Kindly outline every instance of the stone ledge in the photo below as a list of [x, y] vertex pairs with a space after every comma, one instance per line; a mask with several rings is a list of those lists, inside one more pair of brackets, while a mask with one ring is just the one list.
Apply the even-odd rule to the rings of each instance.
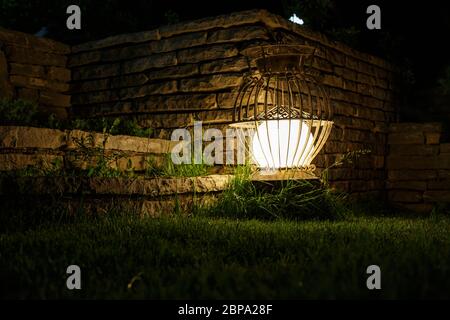
[[232, 176], [228, 175], [210, 175], [212, 176], [171, 178], [153, 178], [149, 179], [139, 178], [134, 179], [126, 178], [102, 178], [96, 177], [92, 178], [78, 177], [28, 177], [0, 178], [0, 195], [22, 194], [39, 195], [82, 195], [103, 196], [111, 195], [118, 196], [141, 196], [151, 198], [178, 194], [201, 193], [220, 192], [226, 189]]
[[[72, 138], [83, 139], [87, 139], [90, 135], [93, 139], [94, 145], [101, 145], [106, 136], [100, 133], [75, 130], [62, 130], [43, 128], [15, 126], [0, 126], [0, 149], [22, 148], [47, 149], [57, 150], [58, 149], [76, 149], [77, 147]], [[178, 142], [173, 142], [169, 140], [157, 139], [152, 139], [140, 137], [120, 135], [110, 135], [107, 140], [105, 147], [106, 150], [117, 150], [133, 152], [160, 154], [168, 153]]]
[[436, 132], [434, 133], [442, 132], [442, 123], [437, 122], [417, 123], [408, 122], [404, 122], [402, 123], [391, 123], [389, 128], [389, 132], [394, 133], [416, 132], [420, 131], [421, 132]]
[[71, 52], [70, 46], [64, 44], [50, 39], [41, 38], [28, 34], [3, 28], [0, 27], [0, 40], [4, 42], [13, 44], [22, 47], [27, 48], [31, 48], [36, 51], [49, 52], [61, 54], [67, 54]]

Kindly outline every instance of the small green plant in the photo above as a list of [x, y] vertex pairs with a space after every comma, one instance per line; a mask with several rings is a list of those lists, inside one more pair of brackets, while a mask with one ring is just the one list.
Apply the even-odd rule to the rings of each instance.
[[445, 68], [444, 73], [438, 80], [438, 86], [442, 94], [450, 94], [450, 65]]
[[22, 124], [26, 124], [37, 123], [38, 111], [37, 104], [29, 101], [19, 99], [19, 100], [0, 99], [0, 117], [1, 121], [12, 122]]
[[156, 162], [155, 158], [149, 157], [146, 161], [146, 176], [151, 177], [159, 176], [168, 177], [191, 177], [202, 176], [207, 175], [209, 170], [210, 166], [204, 163], [198, 164], [174, 164], [171, 158], [171, 154], [169, 153], [164, 156], [163, 164], [159, 165]]
[[[116, 119], [110, 127], [104, 126], [102, 130], [103, 132], [103, 138], [100, 145], [96, 145], [95, 136], [91, 133], [86, 137], [82, 136], [81, 138], [76, 137], [72, 137], [73, 142], [77, 145], [76, 150], [72, 152], [76, 161], [79, 161], [90, 164], [86, 171], [88, 177], [96, 176], [105, 177], [117, 177], [123, 175], [121, 171], [112, 167], [113, 164], [118, 162], [119, 159], [125, 158], [128, 155], [122, 151], [106, 151], [106, 144], [111, 134], [119, 123], [120, 120]], [[131, 167], [130, 164], [128, 170]], [[132, 173], [134, 176], [134, 171]]]
[[266, 219], [277, 219], [282, 218], [298, 220], [311, 219], [338, 219], [344, 217], [347, 212], [341, 195], [330, 190], [317, 183], [306, 180], [287, 180], [275, 185], [268, 184], [266, 185], [262, 182], [256, 182], [251, 180], [252, 168], [248, 165], [236, 167], [234, 178], [230, 182], [229, 188], [222, 193], [217, 202], [210, 207], [199, 211], [202, 215], [213, 216], [253, 219], [251, 218]]
[[331, 187], [330, 186], [329, 181], [329, 170], [335, 167], [344, 165], [345, 164], [354, 164], [361, 156], [366, 155], [371, 153], [371, 150], [367, 149], [363, 149], [361, 150], [357, 150], [348, 152], [339, 157], [335, 162], [323, 170], [320, 177], [322, 184], [327, 188]]

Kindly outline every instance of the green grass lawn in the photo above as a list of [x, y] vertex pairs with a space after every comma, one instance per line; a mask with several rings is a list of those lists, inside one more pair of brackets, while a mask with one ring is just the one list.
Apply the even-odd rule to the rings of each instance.
[[[419, 219], [377, 217], [351, 218], [339, 222], [325, 221], [295, 222], [291, 221], [269, 221], [174, 217], [157, 219], [118, 218], [100, 219], [57, 225], [42, 226], [25, 231], [3, 232], [0, 236], [0, 289], [2, 298], [153, 298], [157, 299], [224, 298], [302, 299], [327, 298], [450, 298], [450, 218], [438, 216]], [[72, 264], [80, 265], [82, 274], [82, 290], [66, 290], [66, 267]], [[369, 291], [366, 287], [366, 267], [373, 264], [380, 265], [382, 290]]]

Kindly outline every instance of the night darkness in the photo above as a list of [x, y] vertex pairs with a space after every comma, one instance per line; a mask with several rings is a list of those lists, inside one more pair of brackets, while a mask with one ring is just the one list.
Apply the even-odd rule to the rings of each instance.
[[[9, 1], [1, 0], [0, 24], [4, 27], [34, 34], [44, 26], [50, 31], [46, 36], [66, 43], [73, 44], [99, 39], [110, 35], [154, 29], [161, 25], [223, 14], [250, 9], [261, 8], [288, 18], [294, 10], [306, 21], [305, 25], [327, 35], [331, 38], [344, 42], [359, 50], [388, 59], [400, 68], [404, 85], [406, 99], [402, 105], [403, 120], [417, 120], [418, 114], [424, 114], [430, 120], [441, 119], [441, 114], [433, 111], [435, 107], [442, 111], [442, 105], [448, 103], [447, 95], [439, 95], [438, 80], [446, 75], [445, 69], [450, 67], [450, 48], [446, 43], [446, 35], [450, 34], [450, 7], [441, 1], [429, 1], [425, 4], [413, 4], [408, 1], [294, 1], [290, 0], [276, 1], [240, 1], [236, 0], [207, 2], [170, 0], [164, 1], [146, 1], [142, 0], [130, 1], [111, 0], [103, 1]], [[65, 28], [65, 9], [69, 3], [74, 4], [79, 3], [83, 12], [83, 27], [81, 31], [71, 32]], [[367, 18], [366, 9], [369, 4], [378, 4], [382, 12], [382, 29], [373, 31], [366, 28], [365, 23]], [[403, 112], [410, 108], [419, 112]]]

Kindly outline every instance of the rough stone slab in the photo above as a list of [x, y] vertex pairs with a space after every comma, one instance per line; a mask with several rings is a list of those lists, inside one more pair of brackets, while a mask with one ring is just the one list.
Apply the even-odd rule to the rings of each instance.
[[0, 41], [6, 42], [16, 46], [27, 48], [32, 48], [33, 50], [45, 52], [52, 52], [60, 54], [67, 54], [71, 52], [71, 50], [69, 46], [59, 42], [49, 39], [38, 37], [28, 34], [3, 28], [0, 27]]
[[392, 133], [416, 132], [420, 131], [421, 132], [442, 132], [442, 124], [440, 123], [435, 122], [431, 122], [429, 123], [391, 123], [389, 128]]
[[42, 168], [51, 168], [51, 164], [58, 159], [62, 163], [62, 156], [47, 154], [20, 154], [8, 153], [6, 154], [0, 154], [0, 171], [7, 171], [24, 169], [28, 167], [38, 165]]
[[39, 100], [39, 91], [38, 89], [22, 88], [16, 88], [17, 94], [17, 98], [27, 100], [34, 102], [38, 102]]
[[16, 63], [10, 63], [10, 72], [8, 72], [12, 75], [22, 75], [30, 77], [45, 78], [46, 76], [46, 71], [44, 67], [45, 66], [37, 65], [26, 64]]
[[200, 73], [203, 74], [221, 73], [234, 72], [242, 72], [248, 68], [247, 60], [243, 57], [239, 57], [237, 58], [231, 58], [218, 60], [206, 63], [200, 64]]
[[388, 197], [390, 201], [396, 202], [411, 203], [418, 203], [422, 201], [425, 196], [424, 196], [423, 192], [417, 191], [405, 191], [393, 190], [388, 193]]
[[441, 143], [440, 146], [440, 153], [450, 153], [450, 143]]
[[270, 36], [267, 30], [262, 26], [250, 26], [246, 27], [237, 27], [215, 30], [217, 31], [209, 31], [207, 43], [212, 43], [235, 42], [239, 42], [249, 40], [257, 40], [255, 39], [269, 40]]
[[166, 53], [164, 54], [157, 54], [147, 57], [124, 62], [123, 67], [123, 72], [128, 73], [134, 73], [156, 68], [160, 68], [168, 66], [177, 65], [177, 58], [175, 53]]
[[242, 80], [241, 76], [234, 74], [213, 74], [215, 75], [206, 76], [195, 78], [184, 79], [180, 80], [180, 91], [185, 92], [198, 92], [217, 91], [225, 89], [239, 86]]
[[406, 180], [410, 181], [423, 180], [429, 180], [437, 178], [438, 174], [439, 173], [435, 170], [409, 170], [401, 169], [397, 170], [389, 170], [388, 173], [388, 179], [391, 181], [397, 181]]
[[116, 76], [120, 75], [121, 66], [118, 62], [114, 64], [110, 64], [91, 66], [88, 67], [72, 68], [72, 80], [77, 81], [90, 79], [105, 78]]
[[52, 91], [61, 92], [65, 92], [69, 91], [69, 84], [40, 78], [33, 78], [25, 76], [13, 75], [10, 78], [10, 82], [15, 85], [28, 88], [47, 89]]
[[[137, 137], [120, 135], [109, 135], [105, 145], [105, 150], [116, 150], [147, 153], [158, 154], [162, 154], [166, 153], [172, 149], [176, 143], [168, 140], [158, 139], [150, 139], [141, 137]], [[74, 139], [79, 140], [83, 139], [87, 142], [89, 137], [93, 137], [93, 142], [95, 146], [102, 146], [105, 136], [100, 133], [93, 133], [77, 130], [67, 131], [67, 149], [75, 149], [79, 146], [74, 141]]]
[[47, 75], [50, 80], [56, 80], [65, 82], [69, 82], [71, 79], [71, 72], [69, 69], [60, 67], [48, 67], [48, 70]]
[[222, 59], [237, 56], [238, 54], [238, 49], [232, 44], [224, 44], [222, 45], [213, 45], [206, 47], [195, 48], [189, 49], [181, 50], [177, 52], [177, 61], [179, 64], [190, 63], [196, 63], [211, 60]]
[[59, 130], [42, 128], [15, 126], [0, 126], [0, 148], [31, 148], [54, 149], [62, 148], [66, 143], [66, 137], [64, 132]]
[[428, 189], [431, 190], [445, 190], [448, 192], [450, 192], [450, 179], [446, 179], [448, 180], [441, 180], [429, 181], [428, 184]]
[[427, 202], [450, 202], [450, 191], [448, 190], [444, 190], [446, 191], [426, 191], [423, 196], [424, 200]]
[[232, 112], [229, 110], [216, 110], [212, 111], [207, 111], [195, 112], [172, 114], [162, 114], [140, 115], [136, 117], [138, 120], [138, 124], [143, 127], [160, 128], [176, 128], [192, 126], [195, 121], [202, 121], [204, 125], [209, 124], [221, 124], [230, 123], [232, 118]]
[[434, 207], [433, 204], [427, 203], [396, 203], [395, 206], [396, 207], [400, 209], [406, 209], [406, 210], [415, 212], [420, 213], [430, 213]]
[[184, 78], [197, 75], [199, 74], [198, 66], [195, 64], [185, 64], [187, 65], [182, 65], [164, 68], [147, 72], [146, 75], [150, 81], [151, 80], [172, 79]]
[[201, 33], [192, 33], [179, 36], [168, 39], [164, 39], [136, 45], [131, 45], [124, 47], [115, 48], [98, 51], [83, 52], [78, 54], [72, 55], [69, 61], [69, 66], [78, 66], [103, 62], [111, 62], [125, 60], [149, 56], [156, 53], [163, 53], [198, 46], [205, 44], [207, 35], [205, 31]]
[[150, 95], [168, 94], [177, 92], [177, 82], [172, 80], [170, 81], [166, 81], [164, 82], [145, 85], [145, 86], [122, 89], [118, 92], [121, 99], [125, 99], [138, 98]]
[[75, 53], [86, 51], [95, 50], [120, 45], [136, 43], [158, 40], [160, 39], [160, 36], [158, 30], [153, 30], [149, 31], [139, 32], [136, 33], [113, 36], [100, 40], [92, 41], [78, 45], [72, 47], [72, 52]]
[[110, 88], [110, 79], [98, 79], [96, 80], [88, 80], [77, 82], [71, 84], [71, 91], [73, 95], [74, 96], [75, 96], [79, 93], [84, 93], [94, 91], [99, 91], [106, 90]]
[[10, 99], [13, 95], [13, 88], [10, 83], [9, 81], [9, 77], [8, 66], [7, 60], [3, 52], [0, 47], [0, 97], [2, 98], [6, 98]]
[[428, 145], [438, 145], [440, 141], [441, 133], [439, 132], [426, 132], [424, 133], [425, 137], [425, 143]]
[[412, 144], [423, 145], [425, 141], [425, 139], [424, 135], [422, 131], [407, 131], [409, 132], [395, 133], [390, 133], [388, 137], [388, 144], [392, 145], [397, 144], [403, 145]]
[[[223, 175], [211, 175], [209, 176], [186, 178], [182, 177], [176, 178], [140, 178], [136, 179], [118, 178], [103, 178], [95, 177], [91, 178], [77, 177], [68, 178], [62, 177], [47, 177], [19, 178], [22, 184], [28, 186], [22, 192], [25, 194], [46, 194], [75, 195], [83, 193], [86, 196], [141, 196], [147, 198], [158, 198], [162, 196], [170, 196], [186, 194], [201, 193], [220, 192], [224, 190], [228, 187], [231, 176]], [[5, 195], [18, 191], [7, 189], [7, 179], [2, 179], [0, 186], [0, 194]]]
[[126, 74], [143, 72], [147, 70], [161, 68], [176, 65], [177, 62], [175, 53], [168, 53], [166, 54], [157, 54], [146, 57], [126, 61], [122, 63], [119, 62], [101, 65], [87, 66], [73, 68], [73, 80], [76, 81], [91, 79], [107, 78], [121, 76]]
[[[75, 149], [79, 146], [72, 139], [82, 140], [89, 142], [88, 137], [92, 137], [95, 146], [102, 146], [105, 139], [105, 134], [75, 130], [68, 130], [64, 131], [53, 129], [28, 127], [8, 126], [0, 126], [0, 149], [8, 148], [62, 150], [69, 149]], [[120, 135], [111, 135], [106, 138], [105, 150], [118, 150], [137, 153], [164, 154], [169, 153], [178, 142], [174, 141], [159, 139], [151, 139], [139, 137]]]
[[225, 92], [217, 93], [217, 104], [218, 108], [222, 109], [226, 109], [233, 108], [237, 94], [237, 92], [233, 90], [230, 92]]
[[73, 109], [77, 115], [84, 116], [96, 116], [119, 115], [142, 113], [158, 113], [170, 111], [205, 110], [215, 109], [217, 107], [215, 98], [215, 94], [175, 94], [173, 95], [161, 95], [144, 97], [144, 98], [133, 101], [122, 101], [111, 104], [109, 103], [105, 104], [91, 105], [88, 107], [81, 106]]
[[390, 156], [387, 161], [387, 168], [392, 170], [403, 169], [418, 169], [416, 170], [425, 169], [445, 169], [450, 168], [450, 154], [443, 154], [436, 156], [432, 157], [422, 156]]
[[162, 38], [172, 37], [172, 36], [185, 33], [203, 31], [219, 28], [226, 28], [249, 24], [255, 24], [261, 21], [261, 10], [248, 10], [219, 16], [200, 19], [188, 22], [184, 22], [172, 25], [163, 26], [159, 28], [159, 32]]
[[450, 168], [446, 168], [449, 170], [438, 170], [438, 175], [439, 179], [450, 179]]
[[21, 63], [26, 64], [32, 64], [39, 65], [52, 66], [65, 67], [67, 63], [67, 56], [59, 54], [49, 53], [37, 51], [31, 49], [19, 47], [11, 46], [6, 48], [6, 54], [9, 61]]
[[439, 152], [439, 146], [431, 145], [419, 145], [413, 144], [403, 145], [400, 144], [396, 145], [389, 145], [390, 155], [413, 155], [430, 156], [434, 156], [438, 154]]
[[41, 90], [39, 94], [39, 102], [46, 105], [54, 106], [63, 107], [67, 108], [71, 106], [71, 96], [54, 92], [48, 91], [43, 91]]
[[423, 191], [427, 190], [427, 182], [425, 181], [388, 181], [387, 184], [387, 189], [408, 190], [412, 190]]

